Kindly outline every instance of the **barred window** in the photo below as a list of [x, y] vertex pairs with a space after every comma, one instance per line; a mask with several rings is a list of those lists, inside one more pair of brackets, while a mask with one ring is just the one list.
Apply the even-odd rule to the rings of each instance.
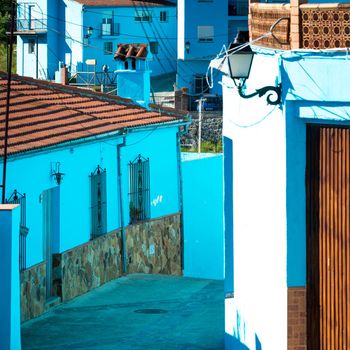
[[6, 201], [6, 203], [11, 204], [20, 204], [20, 224], [19, 247], [19, 265], [20, 271], [26, 270], [26, 238], [29, 230], [26, 226], [26, 195], [20, 193], [15, 189], [11, 196]]
[[102, 169], [99, 165], [96, 169], [90, 176], [91, 202], [91, 240], [106, 233], [107, 231], [107, 214], [106, 191], [106, 169]]
[[133, 162], [129, 162], [129, 205], [130, 223], [133, 223], [150, 218], [150, 175], [149, 160], [139, 155]]
[[111, 42], [104, 42], [104, 54], [107, 55], [111, 55], [113, 52], [113, 43]]

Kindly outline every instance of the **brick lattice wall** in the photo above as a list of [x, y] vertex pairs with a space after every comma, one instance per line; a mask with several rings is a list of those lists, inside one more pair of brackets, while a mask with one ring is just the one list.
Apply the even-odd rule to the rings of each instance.
[[306, 302], [306, 287], [289, 287], [288, 290], [288, 350], [307, 350], [307, 340], [306, 333], [307, 335]]

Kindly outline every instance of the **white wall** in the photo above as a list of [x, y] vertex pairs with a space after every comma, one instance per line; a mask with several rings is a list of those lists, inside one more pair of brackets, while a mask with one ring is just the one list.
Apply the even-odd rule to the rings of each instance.
[[[245, 100], [239, 97], [231, 80], [224, 76], [224, 135], [233, 140], [233, 220], [234, 243], [232, 248], [234, 252], [234, 298], [226, 300], [226, 338], [231, 339], [226, 343], [230, 346], [238, 342], [245, 345], [250, 349], [259, 349], [278, 350], [287, 349], [287, 299], [286, 276], [286, 172], [285, 119], [279, 107], [268, 106], [264, 97], [257, 97]], [[278, 60], [272, 56], [257, 54], [254, 59], [246, 93], [252, 92], [257, 88], [269, 85], [275, 85], [275, 78], [278, 74]]]

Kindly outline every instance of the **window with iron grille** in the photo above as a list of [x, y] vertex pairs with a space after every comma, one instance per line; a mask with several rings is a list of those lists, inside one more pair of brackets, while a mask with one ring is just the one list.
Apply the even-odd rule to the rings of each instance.
[[107, 219], [106, 186], [106, 169], [102, 169], [99, 165], [96, 169], [90, 176], [91, 205], [91, 240], [106, 233], [107, 231]]
[[111, 42], [104, 42], [104, 54], [107, 55], [111, 55], [113, 52], [113, 43]]
[[20, 204], [20, 223], [19, 246], [19, 265], [20, 271], [22, 271], [26, 269], [26, 238], [29, 230], [26, 226], [26, 195], [18, 192], [15, 189], [10, 198], [5, 201], [9, 204]]
[[150, 218], [150, 175], [149, 160], [139, 155], [133, 162], [129, 162], [129, 205], [130, 223], [133, 223]]
[[160, 22], [167, 22], [168, 20], [168, 12], [166, 11], [160, 11]]

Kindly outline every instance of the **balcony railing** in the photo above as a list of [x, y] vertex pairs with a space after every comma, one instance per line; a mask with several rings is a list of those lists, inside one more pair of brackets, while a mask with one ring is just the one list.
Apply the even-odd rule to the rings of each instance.
[[270, 31], [271, 26], [280, 18], [286, 18], [277, 25], [276, 25], [273, 31], [274, 36], [266, 36], [255, 43], [256, 45], [280, 49], [317, 49], [350, 48], [350, 3], [304, 4], [299, 6], [291, 4], [275, 4], [252, 3], [250, 6], [250, 33], [251, 39], [257, 39]]
[[28, 19], [24, 18], [26, 19], [17, 19], [17, 31], [47, 31], [47, 20], [45, 19]]

